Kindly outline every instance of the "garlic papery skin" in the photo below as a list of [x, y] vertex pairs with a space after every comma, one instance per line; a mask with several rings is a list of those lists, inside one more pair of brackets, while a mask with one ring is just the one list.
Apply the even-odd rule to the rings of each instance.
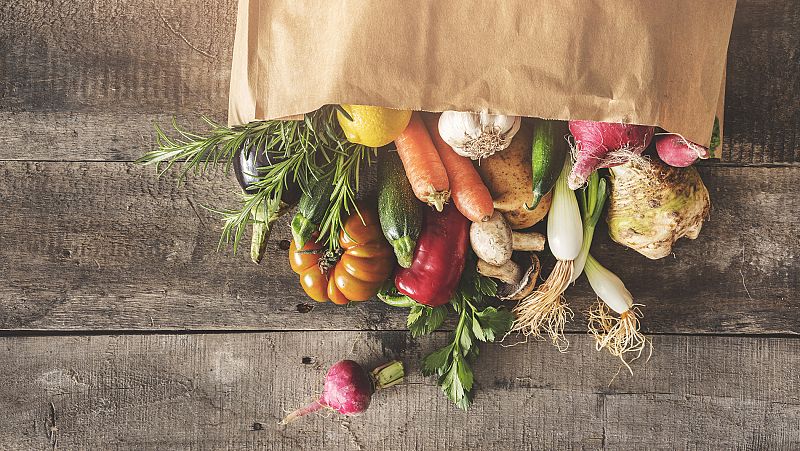
[[510, 145], [512, 139], [519, 129], [521, 124], [521, 116], [495, 115], [484, 112], [479, 113], [446, 111], [441, 114], [438, 125], [440, 136], [460, 155], [476, 160], [488, 157]]

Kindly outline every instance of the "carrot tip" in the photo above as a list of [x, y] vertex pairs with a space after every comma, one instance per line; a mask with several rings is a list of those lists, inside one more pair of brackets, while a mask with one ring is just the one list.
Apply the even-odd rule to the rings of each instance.
[[435, 208], [438, 212], [442, 212], [445, 204], [447, 203], [450, 198], [450, 191], [433, 191], [426, 197], [425, 201], [431, 206]]

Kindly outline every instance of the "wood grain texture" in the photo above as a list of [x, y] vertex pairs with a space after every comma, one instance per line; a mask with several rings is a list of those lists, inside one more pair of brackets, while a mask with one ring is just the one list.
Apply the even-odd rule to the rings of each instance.
[[[151, 147], [151, 122], [163, 122], [173, 114], [197, 124], [196, 117], [203, 113], [221, 121], [226, 117], [230, 56], [235, 24], [236, 0], [155, 2], [147, 0], [73, 2], [50, 8], [47, 3], [16, 0], [0, 3], [0, 113], [0, 140], [9, 144], [0, 159], [84, 161], [89, 160], [132, 161]], [[799, 163], [800, 159], [800, 77], [796, 69], [800, 66], [800, 6], [795, 0], [740, 0], [737, 7], [729, 53], [724, 160], [737, 164]]]
[[[379, 302], [356, 303], [346, 308], [314, 303], [306, 298], [286, 261], [289, 216], [279, 221], [270, 240], [265, 265], [250, 264], [246, 252], [232, 257], [230, 250], [217, 251], [219, 220], [202, 206], [233, 207], [237, 188], [233, 176], [220, 173], [207, 178], [191, 178], [179, 188], [172, 174], [157, 180], [152, 169], [125, 163], [90, 163], [0, 162], [0, 198], [8, 208], [0, 218], [0, 271], [4, 282], [0, 287], [0, 327], [14, 329], [76, 330], [251, 329], [269, 330], [328, 329], [404, 329], [404, 310], [390, 309]], [[638, 302], [644, 304], [646, 331], [661, 333], [800, 333], [797, 260], [800, 229], [793, 215], [783, 214], [800, 210], [800, 168], [762, 168], [702, 167], [715, 207], [698, 240], [678, 242], [673, 256], [654, 262], [609, 241], [602, 225], [594, 246], [596, 257], [625, 281]], [[567, 294], [575, 312], [584, 312], [595, 297], [584, 281]], [[585, 331], [580, 314], [569, 330]]]
[[[635, 365], [635, 376], [617, 372], [618, 360], [594, 350], [588, 336], [575, 336], [572, 351], [561, 355], [550, 345], [535, 342], [508, 348], [485, 347], [476, 368], [478, 391], [473, 408], [467, 414], [450, 405], [430, 378], [420, 377], [418, 365], [421, 356], [443, 344], [444, 334], [411, 341], [405, 332], [295, 332], [291, 333], [8, 338], [1, 339], [0, 372], [6, 386], [0, 393], [0, 441], [6, 449], [47, 449], [52, 443], [47, 433], [54, 427], [59, 449], [271, 449], [439, 450], [443, 449], [798, 449], [800, 443], [800, 339], [662, 336], [653, 339], [656, 351], [648, 364]], [[407, 364], [407, 383], [376, 394], [369, 410], [362, 416], [348, 419], [328, 414], [309, 416], [281, 430], [276, 424], [285, 413], [315, 398], [327, 367], [341, 358], [353, 358], [369, 368], [398, 357]]]
[[796, 1], [747, 0], [738, 2], [729, 50], [726, 95], [725, 124], [725, 139], [722, 159], [730, 162], [759, 164], [770, 163], [800, 163], [800, 75], [797, 70], [800, 65], [800, 4]]

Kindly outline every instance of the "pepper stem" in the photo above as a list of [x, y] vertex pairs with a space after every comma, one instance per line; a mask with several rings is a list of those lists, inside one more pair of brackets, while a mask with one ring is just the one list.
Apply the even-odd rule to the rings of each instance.
[[382, 389], [387, 388], [402, 382], [404, 378], [404, 368], [402, 362], [394, 360], [376, 368], [371, 372], [371, 376], [376, 389]]

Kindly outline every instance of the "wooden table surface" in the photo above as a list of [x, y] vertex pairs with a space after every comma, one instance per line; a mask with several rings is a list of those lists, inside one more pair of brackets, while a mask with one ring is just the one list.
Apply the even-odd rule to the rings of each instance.
[[[234, 206], [236, 186], [231, 174], [218, 173], [177, 186], [173, 174], [157, 180], [154, 171], [131, 163], [153, 145], [152, 123], [178, 120], [199, 127], [199, 114], [225, 120], [235, 0], [89, 0], [72, 2], [0, 1], [0, 288], [0, 449], [545, 449], [800, 449], [800, 309], [798, 272], [800, 188], [800, 4], [795, 0], [740, 0], [729, 51], [724, 162], [705, 162], [700, 169], [715, 205], [698, 241], [678, 243], [674, 256], [653, 262], [600, 237], [597, 251], [645, 306], [644, 326], [656, 349], [650, 362], [613, 378], [620, 365], [612, 357], [595, 351], [580, 315], [570, 326], [571, 350], [562, 355], [546, 342], [484, 347], [476, 373], [478, 388], [474, 406], [465, 414], [444, 399], [433, 379], [419, 375], [419, 358], [447, 340], [447, 331], [413, 340], [405, 329], [404, 313], [374, 301], [343, 308], [309, 303], [285, 261], [286, 220], [270, 239], [265, 265], [252, 265], [244, 253], [216, 252], [220, 222], [201, 206]], [[369, 365], [400, 357], [408, 366], [407, 383], [379, 394], [362, 417], [311, 416], [284, 430], [275, 426], [286, 411], [310, 400], [329, 364], [348, 357]], [[584, 311], [594, 298], [583, 282], [569, 298], [576, 311]]]

